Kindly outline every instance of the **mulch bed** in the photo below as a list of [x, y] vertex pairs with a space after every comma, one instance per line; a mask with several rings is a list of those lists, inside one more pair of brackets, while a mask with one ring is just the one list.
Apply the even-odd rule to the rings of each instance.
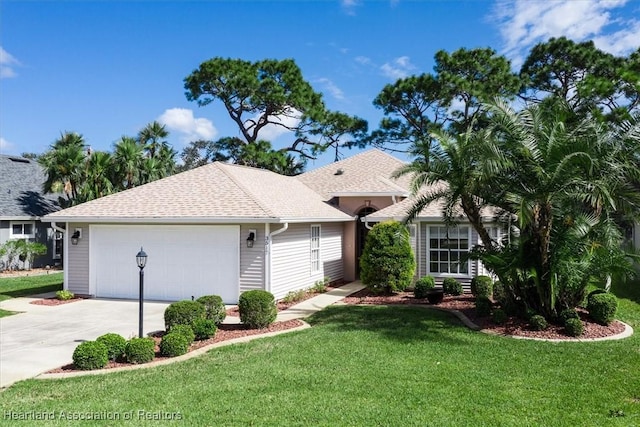
[[[189, 352], [193, 351], [211, 344], [227, 341], [232, 339], [291, 329], [304, 325], [302, 321], [296, 319], [287, 321], [273, 323], [269, 327], [262, 329], [251, 329], [242, 324], [221, 324], [214, 337], [207, 340], [195, 341], [190, 347]], [[156, 343], [156, 355], [153, 361], [148, 363], [148, 365], [170, 358], [160, 355], [159, 345], [165, 331], [161, 331], [151, 335]], [[46, 372], [48, 373], [61, 373], [78, 371], [72, 363], [58, 368]], [[110, 362], [104, 369], [109, 369], [129, 366], [133, 366], [133, 364], [125, 362]]]
[[[565, 335], [562, 326], [550, 324], [545, 331], [534, 331], [528, 328], [527, 322], [517, 317], [509, 317], [505, 325], [495, 325], [489, 317], [477, 317], [475, 308], [474, 297], [468, 293], [460, 296], [445, 296], [442, 302], [431, 306], [443, 309], [458, 310], [484, 331], [500, 335], [509, 335], [529, 338], [571, 340], [594, 338], [602, 338], [617, 335], [625, 330], [625, 326], [620, 321], [615, 321], [606, 327], [591, 321], [586, 310], [577, 309], [584, 326], [584, 334], [576, 338]], [[432, 305], [425, 299], [416, 299], [410, 292], [402, 292], [391, 295], [374, 295], [366, 288], [342, 300], [347, 304], [390, 304]]]
[[79, 297], [75, 297], [71, 299], [65, 300], [61, 300], [54, 297], [50, 298], [48, 298], [35, 300], [30, 302], [30, 304], [36, 305], [47, 306], [56, 306], [66, 304], [73, 302], [78, 301], [85, 299], [86, 298]]

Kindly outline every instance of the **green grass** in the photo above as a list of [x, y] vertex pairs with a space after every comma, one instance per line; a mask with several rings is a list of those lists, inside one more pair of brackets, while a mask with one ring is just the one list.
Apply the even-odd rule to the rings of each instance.
[[[57, 291], [62, 289], [63, 281], [63, 273], [55, 273], [43, 275], [8, 278], [0, 278], [0, 301], [8, 299], [37, 294]], [[0, 310], [0, 317], [4, 317], [15, 313], [5, 310]]]
[[[58, 420], [36, 423], [42, 425], [64, 424], [58, 412], [81, 414], [92, 412], [120, 416], [119, 425], [157, 425], [158, 421], [137, 419], [139, 410], [152, 417], [162, 413], [179, 413], [185, 425], [312, 425], [335, 426], [349, 425], [516, 426], [621, 426], [640, 425], [640, 338], [637, 334], [625, 340], [593, 343], [546, 343], [491, 336], [469, 330], [451, 315], [419, 307], [402, 306], [384, 307], [332, 306], [312, 317], [312, 329], [213, 350], [203, 356], [176, 364], [144, 370], [46, 381], [32, 380], [20, 382], [2, 393], [0, 412], [55, 412]], [[640, 329], [640, 285], [618, 290], [622, 298], [618, 317]], [[114, 425], [113, 421], [105, 420], [90, 425]], [[612, 417], [611, 411], [624, 417]]]

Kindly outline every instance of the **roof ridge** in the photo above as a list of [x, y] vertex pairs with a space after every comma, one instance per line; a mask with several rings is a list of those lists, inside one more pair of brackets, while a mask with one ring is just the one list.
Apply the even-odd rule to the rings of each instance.
[[400, 191], [407, 192], [405, 193], [410, 193], [410, 189], [404, 188], [397, 184], [391, 180], [382, 176], [378, 176], [377, 178], [381, 181], [390, 186], [394, 187]]
[[[231, 180], [252, 200], [268, 215], [275, 218], [278, 216], [258, 198], [253, 191], [246, 186], [238, 179], [234, 175], [228, 171], [222, 166], [243, 166], [223, 163], [219, 161], [217, 161], [211, 164], [215, 165], [220, 171], [221, 171]], [[247, 169], [260, 171], [260, 169], [250, 167], [246, 167]]]

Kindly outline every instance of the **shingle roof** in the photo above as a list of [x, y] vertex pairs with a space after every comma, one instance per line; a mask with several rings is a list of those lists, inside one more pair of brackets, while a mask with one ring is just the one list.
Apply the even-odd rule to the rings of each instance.
[[392, 174], [406, 163], [395, 157], [378, 149], [372, 149], [351, 157], [299, 175], [296, 178], [323, 196], [325, 200], [329, 200], [333, 197], [344, 195], [369, 194], [379, 193], [384, 194], [406, 196], [409, 192], [410, 176], [404, 176], [397, 179], [391, 178]]
[[40, 217], [60, 209], [57, 200], [59, 195], [55, 194], [42, 195], [42, 186], [46, 178], [41, 166], [36, 161], [16, 156], [0, 155], [0, 217], [8, 218], [31, 217]]
[[326, 204], [319, 195], [293, 177], [284, 176], [264, 170], [216, 162], [198, 168], [69, 208], [49, 216], [45, 219], [75, 221], [172, 221], [177, 222], [200, 221], [227, 221], [240, 222], [263, 221], [267, 222], [317, 220], [338, 221], [350, 221], [352, 217]]

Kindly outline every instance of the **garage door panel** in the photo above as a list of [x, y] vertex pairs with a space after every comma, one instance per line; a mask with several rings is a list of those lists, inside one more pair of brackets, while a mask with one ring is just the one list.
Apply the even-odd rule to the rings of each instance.
[[171, 301], [211, 294], [220, 295], [226, 303], [236, 303], [239, 291], [239, 226], [94, 226], [91, 230], [91, 245], [96, 294], [101, 297], [124, 298], [138, 298], [138, 269], [135, 263], [135, 254], [143, 247], [149, 257], [145, 269], [145, 299]]

